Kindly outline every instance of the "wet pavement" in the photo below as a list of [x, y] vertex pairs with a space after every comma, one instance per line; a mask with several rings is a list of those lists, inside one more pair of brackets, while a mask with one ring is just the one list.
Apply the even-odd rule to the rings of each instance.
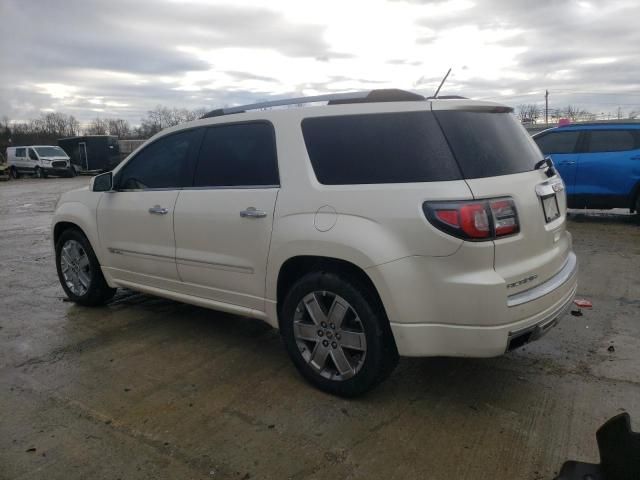
[[579, 317], [568, 315], [542, 340], [497, 359], [402, 359], [395, 373], [377, 389], [361, 399], [343, 401], [308, 387], [290, 364], [277, 333], [261, 322], [124, 291], [108, 307], [89, 309], [65, 302], [55, 272], [49, 227], [59, 193], [87, 184], [87, 177], [72, 179], [24, 179], [0, 184], [0, 479], [320, 479], [324, 478], [443, 479], [551, 479], [566, 459], [598, 462], [594, 431], [608, 418], [625, 410], [631, 414], [634, 430], [640, 429], [640, 223], [625, 213], [571, 213], [570, 226], [580, 263], [579, 297], [591, 299], [594, 307]]

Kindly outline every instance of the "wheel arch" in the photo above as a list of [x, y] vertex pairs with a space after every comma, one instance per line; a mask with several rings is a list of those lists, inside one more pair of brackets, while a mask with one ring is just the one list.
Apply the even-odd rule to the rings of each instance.
[[276, 296], [278, 319], [280, 319], [280, 310], [286, 295], [289, 290], [300, 278], [309, 273], [317, 271], [335, 273], [347, 278], [351, 278], [365, 287], [373, 297], [377, 305], [386, 316], [386, 309], [378, 291], [373, 281], [366, 271], [357, 265], [347, 260], [331, 257], [312, 255], [297, 255], [286, 260], [280, 267], [277, 279]]

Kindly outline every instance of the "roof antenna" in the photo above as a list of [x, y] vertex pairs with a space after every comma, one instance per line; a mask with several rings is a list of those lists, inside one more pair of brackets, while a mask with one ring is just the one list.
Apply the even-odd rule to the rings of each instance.
[[443, 85], [447, 79], [452, 70], [450, 67], [449, 69], [439, 85], [432, 98], [437, 98], [440, 91]]

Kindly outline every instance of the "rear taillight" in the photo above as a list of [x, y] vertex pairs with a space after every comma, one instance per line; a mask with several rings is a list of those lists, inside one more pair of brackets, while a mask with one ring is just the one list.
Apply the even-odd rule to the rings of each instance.
[[428, 220], [439, 229], [454, 236], [467, 240], [477, 241], [490, 240], [515, 234], [519, 232], [519, 225], [515, 203], [511, 198], [500, 198], [494, 199], [465, 201], [425, 202], [422, 208]]

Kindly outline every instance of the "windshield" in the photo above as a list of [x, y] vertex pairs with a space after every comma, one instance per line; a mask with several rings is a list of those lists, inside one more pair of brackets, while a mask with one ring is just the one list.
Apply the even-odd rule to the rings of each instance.
[[526, 131], [511, 113], [470, 112], [464, 111], [447, 110], [434, 112], [441, 126], [462, 171], [464, 178], [469, 179], [513, 174], [533, 170], [535, 164], [543, 158], [542, 153]]
[[59, 147], [55, 146], [48, 146], [46, 147], [39, 147], [35, 148], [35, 149], [40, 157], [68, 157], [64, 150]]

